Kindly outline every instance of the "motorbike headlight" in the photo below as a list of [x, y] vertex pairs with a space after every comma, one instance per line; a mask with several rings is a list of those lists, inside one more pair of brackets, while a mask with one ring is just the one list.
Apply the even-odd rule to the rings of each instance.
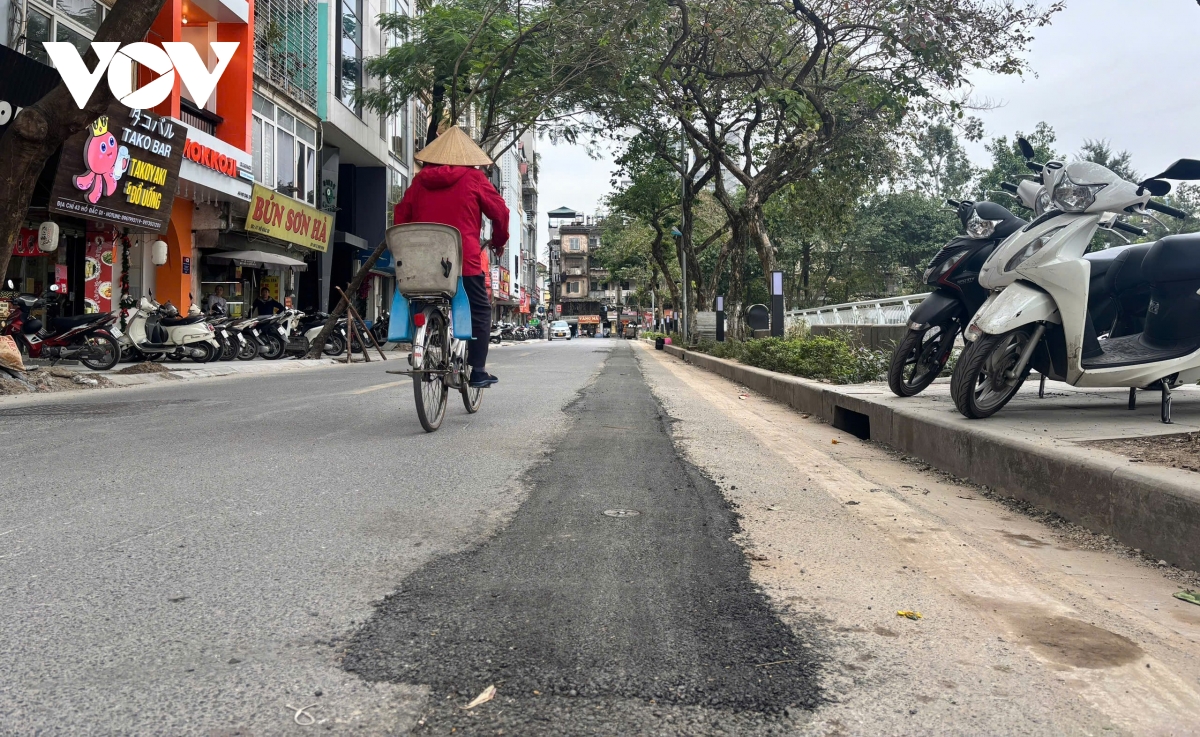
[[969, 237], [975, 239], [986, 239], [991, 237], [995, 230], [1002, 220], [989, 220], [979, 217], [978, 214], [973, 214], [966, 224], [966, 232]]
[[1039, 217], [1054, 207], [1050, 192], [1044, 188], [1039, 193], [1035, 200], [1034, 209], [1035, 213], [1035, 217]]
[[969, 254], [971, 249], [962, 249], [952, 254], [944, 260], [939, 263], [931, 265], [926, 271], [924, 275], [924, 281], [927, 283], [934, 283], [957, 266], [959, 262]]
[[1084, 212], [1095, 202], [1096, 194], [1106, 186], [1106, 184], [1095, 184], [1091, 185], [1074, 183], [1065, 173], [1054, 189], [1052, 197], [1054, 203], [1063, 210], [1067, 212]]
[[1028, 244], [1010, 259], [1005, 266], [1004, 271], [1009, 272], [1020, 266], [1025, 261], [1041, 250], [1050, 241], [1053, 236], [1066, 226], [1063, 226], [1049, 231]]

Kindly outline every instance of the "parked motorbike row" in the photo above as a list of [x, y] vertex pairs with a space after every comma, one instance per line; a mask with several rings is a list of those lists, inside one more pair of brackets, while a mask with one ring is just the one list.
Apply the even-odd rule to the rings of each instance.
[[[291, 308], [273, 316], [240, 318], [202, 314], [194, 306], [190, 315], [182, 316], [171, 303], [163, 305], [146, 296], [127, 314], [125, 331], [117, 327], [118, 316], [106, 312], [64, 317], [47, 317], [45, 322], [33, 316], [35, 310], [45, 309], [48, 315], [58, 311], [66, 294], [55, 284], [42, 295], [20, 294], [11, 301], [17, 310], [3, 321], [0, 334], [12, 336], [27, 356], [52, 360], [77, 360], [93, 370], [110, 370], [121, 360], [190, 360], [201, 363], [218, 360], [251, 360], [259, 356], [271, 360], [289, 355], [304, 356], [321, 331], [329, 315], [320, 312], [309, 314]], [[328, 356], [343, 355], [349, 344], [353, 352], [363, 350], [358, 339], [348, 338], [347, 318], [341, 318], [321, 351]], [[381, 345], [387, 338], [388, 316], [385, 312], [369, 329]]]
[[543, 337], [542, 328], [528, 325], [522, 326], [511, 323], [502, 322], [493, 324], [490, 336], [490, 342], [497, 345], [503, 341], [523, 341]]
[[1080, 387], [1129, 387], [1129, 408], [1135, 408], [1137, 389], [1160, 389], [1162, 422], [1171, 423], [1171, 388], [1200, 378], [1200, 234], [1172, 235], [1156, 241], [1087, 252], [1098, 230], [1141, 237], [1148, 232], [1121, 219], [1137, 215], [1166, 228], [1150, 211], [1185, 220], [1189, 214], [1152, 199], [1171, 193], [1171, 181], [1200, 181], [1200, 160], [1181, 159], [1160, 174], [1138, 183], [1125, 181], [1105, 167], [1089, 162], [1035, 162], [1032, 146], [1022, 138], [1018, 143], [1035, 178], [1002, 185], [1034, 218], [1028, 222], [994, 202], [950, 201], [966, 232], [936, 253], [923, 277], [933, 291], [910, 315], [906, 337], [895, 348], [888, 376], [890, 389], [901, 397], [913, 396], [928, 387], [944, 368], [959, 334], [966, 344], [952, 374], [951, 393], [959, 412], [971, 419], [990, 417], [1006, 405], [1034, 369], [1042, 376]]

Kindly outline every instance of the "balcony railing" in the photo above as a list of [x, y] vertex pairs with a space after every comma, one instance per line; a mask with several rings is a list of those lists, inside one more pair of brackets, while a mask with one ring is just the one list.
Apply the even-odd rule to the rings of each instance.
[[254, 5], [255, 25], [255, 72], [299, 102], [315, 110], [317, 93], [318, 51], [318, 3], [314, 0], [256, 0]]

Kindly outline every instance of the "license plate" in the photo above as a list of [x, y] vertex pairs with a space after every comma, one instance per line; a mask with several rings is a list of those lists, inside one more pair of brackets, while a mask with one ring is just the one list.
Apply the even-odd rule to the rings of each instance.
[[246, 342], [244, 336], [240, 334], [236, 334], [237, 340], [240, 345], [244, 345]]
[[122, 332], [119, 328], [113, 327], [109, 329], [111, 334], [114, 338], [120, 338], [124, 336]]
[[278, 330], [278, 331], [282, 336], [287, 337], [288, 333], [288, 332], [285, 328], [281, 327], [280, 327], [276, 329]]
[[251, 333], [256, 337], [260, 336], [259, 335], [259, 331], [256, 329], [252, 329]]

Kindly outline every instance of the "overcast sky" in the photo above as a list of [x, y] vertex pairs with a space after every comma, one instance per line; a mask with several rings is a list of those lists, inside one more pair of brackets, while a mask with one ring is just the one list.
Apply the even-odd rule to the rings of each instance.
[[[980, 75], [975, 81], [975, 98], [989, 101], [997, 107], [979, 113], [988, 137], [1032, 130], [1043, 119], [1057, 132], [1059, 150], [1074, 154], [1086, 138], [1108, 138], [1115, 149], [1131, 151], [1135, 169], [1146, 176], [1160, 170], [1179, 157], [1200, 158], [1200, 8], [1195, 0], [1067, 0], [1067, 9], [1056, 15], [1052, 26], [1038, 30], [1028, 59], [1035, 74], [1021, 78]], [[562, 205], [593, 214], [608, 190], [613, 169], [611, 150], [597, 161], [580, 146], [552, 146], [544, 140], [538, 143], [542, 157], [539, 178], [539, 244], [545, 244], [547, 223], [545, 213]], [[970, 144], [967, 149], [978, 166], [988, 163], [982, 144]]]

